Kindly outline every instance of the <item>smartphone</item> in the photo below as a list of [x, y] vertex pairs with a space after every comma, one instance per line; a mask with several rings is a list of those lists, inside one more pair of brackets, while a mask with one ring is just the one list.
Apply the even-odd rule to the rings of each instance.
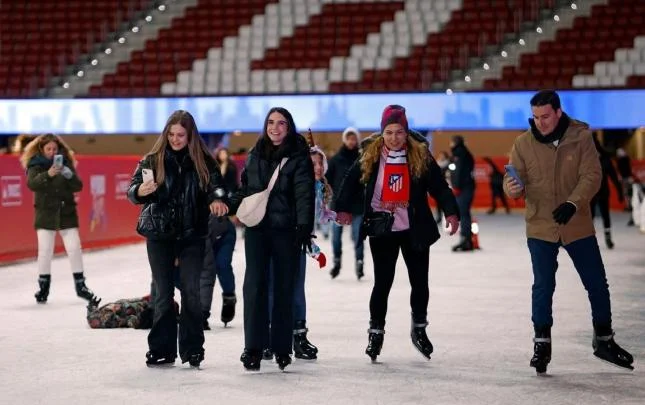
[[511, 164], [506, 164], [505, 167], [506, 173], [518, 182], [519, 185], [523, 187], [524, 185], [517, 172], [516, 168]]
[[53, 164], [55, 167], [62, 168], [63, 164], [63, 155], [59, 154], [58, 154], [54, 156]]
[[154, 179], [153, 172], [151, 169], [147, 169], [143, 168], [142, 171], [143, 182], [154, 182]]

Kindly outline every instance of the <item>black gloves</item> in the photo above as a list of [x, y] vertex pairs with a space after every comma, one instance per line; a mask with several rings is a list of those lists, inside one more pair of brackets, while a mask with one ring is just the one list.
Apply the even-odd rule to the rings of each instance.
[[561, 225], [567, 224], [577, 210], [575, 205], [570, 202], [563, 203], [557, 208], [552, 212], [553, 218], [555, 222]]
[[313, 236], [311, 230], [304, 226], [298, 225], [296, 228], [296, 237], [295, 241], [297, 247], [301, 248], [305, 252], [311, 252], [312, 248], [311, 243], [312, 238], [316, 238], [314, 234]]

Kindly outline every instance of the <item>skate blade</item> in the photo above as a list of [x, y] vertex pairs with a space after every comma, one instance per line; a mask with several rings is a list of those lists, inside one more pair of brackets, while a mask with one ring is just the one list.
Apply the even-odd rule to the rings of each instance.
[[602, 362], [603, 362], [616, 368], [623, 370], [633, 371], [634, 369], [633, 365], [622, 365], [614, 363], [610, 361], [604, 359], [594, 354], [595, 357]]
[[160, 364], [146, 364], [147, 367], [153, 369], [166, 369], [175, 367], [175, 364], [173, 363], [164, 363]]

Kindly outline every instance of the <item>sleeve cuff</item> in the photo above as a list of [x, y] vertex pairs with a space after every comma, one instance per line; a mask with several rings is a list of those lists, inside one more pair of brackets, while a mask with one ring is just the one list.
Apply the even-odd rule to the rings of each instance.
[[573, 201], [569, 200], [568, 200], [565, 202], [571, 203], [576, 209], [576, 211], [578, 207], [577, 206]]

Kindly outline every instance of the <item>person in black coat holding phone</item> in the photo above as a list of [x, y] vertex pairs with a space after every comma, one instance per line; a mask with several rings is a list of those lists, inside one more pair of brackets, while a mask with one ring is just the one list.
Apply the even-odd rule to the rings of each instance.
[[429, 360], [433, 347], [426, 333], [428, 299], [429, 247], [441, 237], [427, 201], [428, 192], [438, 203], [444, 212], [452, 234], [457, 231], [459, 224], [457, 203], [437, 164], [429, 152], [427, 143], [409, 129], [404, 107], [392, 105], [385, 108], [381, 121], [381, 133], [368, 138], [364, 143], [362, 156], [349, 170], [336, 199], [337, 221], [342, 224], [350, 224], [352, 219], [351, 207], [356, 192], [360, 193], [364, 184], [364, 217], [360, 233], [362, 238], [369, 236], [374, 268], [374, 284], [370, 300], [370, 322], [368, 344], [365, 353], [374, 361], [380, 353], [384, 341], [385, 323], [389, 293], [394, 280], [396, 263], [401, 250], [408, 271], [411, 288], [410, 302], [412, 311], [411, 338], [414, 346]]
[[[294, 291], [301, 249], [310, 249], [314, 222], [315, 191], [313, 166], [308, 145], [304, 137], [297, 133], [294, 121], [288, 110], [274, 106], [267, 115], [262, 135], [248, 156], [241, 178], [241, 189], [232, 197], [230, 205], [231, 214], [235, 214], [244, 198], [266, 189], [273, 172], [280, 166], [278, 177], [269, 197], [264, 218], [259, 224], [246, 228], [245, 239], [246, 269], [243, 288], [245, 347], [241, 360], [246, 370], [259, 370], [262, 352], [268, 342], [281, 370], [291, 363], [292, 344]], [[273, 261], [273, 303], [270, 332], [269, 333], [268, 282], [269, 269]], [[282, 166], [283, 158], [288, 159]]]
[[[137, 226], [137, 232], [147, 238], [147, 252], [156, 291], [153, 326], [148, 336], [149, 351], [146, 355], [146, 365], [153, 366], [174, 363], [177, 355], [177, 324], [174, 307], [174, 281], [175, 263], [178, 259], [181, 288], [181, 312], [179, 320], [179, 354], [183, 363], [188, 362], [194, 367], [198, 367], [204, 358], [204, 339], [200, 298], [200, 275], [203, 267], [205, 242], [208, 232], [208, 222], [210, 213], [221, 217], [229, 211], [224, 201], [226, 192], [220, 171], [198, 131], [192, 114], [179, 109], [170, 116], [161, 134], [151, 150], [139, 164], [132, 178], [128, 194], [131, 202], [144, 205]], [[154, 178], [144, 181], [143, 170], [152, 170]]]

